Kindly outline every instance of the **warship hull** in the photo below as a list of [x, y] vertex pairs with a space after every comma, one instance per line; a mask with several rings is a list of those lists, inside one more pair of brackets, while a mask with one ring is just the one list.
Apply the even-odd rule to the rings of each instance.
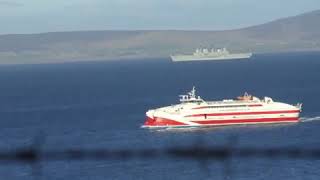
[[221, 56], [217, 56], [193, 55], [176, 55], [170, 56], [172, 60], [172, 61], [176, 62], [185, 61], [207, 61], [229, 60], [243, 59], [247, 59], [251, 57], [252, 55], [252, 53], [241, 53], [237, 54], [230, 54]]

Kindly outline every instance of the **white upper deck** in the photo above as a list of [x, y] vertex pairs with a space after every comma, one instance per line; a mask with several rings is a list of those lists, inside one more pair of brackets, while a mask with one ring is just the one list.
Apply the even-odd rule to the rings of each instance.
[[193, 89], [185, 95], [180, 95], [180, 102], [183, 103], [195, 103], [199, 105], [201, 104], [214, 105], [228, 105], [243, 104], [262, 103], [271, 103], [273, 102], [272, 98], [268, 97], [264, 97], [264, 99], [262, 100], [254, 96], [250, 95], [247, 93], [246, 93], [242, 96], [240, 96], [236, 99], [238, 100], [230, 99], [226, 99], [219, 101], [204, 101], [200, 96], [196, 96], [196, 91], [194, 86]]

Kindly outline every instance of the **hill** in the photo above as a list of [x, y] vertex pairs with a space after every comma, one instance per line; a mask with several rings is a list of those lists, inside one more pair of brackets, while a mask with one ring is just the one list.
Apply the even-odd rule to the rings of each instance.
[[235, 30], [217, 31], [191, 31], [169, 30], [131, 31], [90, 31], [68, 32], [56, 32], [37, 34], [20, 34], [0, 35], [0, 64], [15, 63], [49, 63], [54, 62], [102, 60], [128, 58], [137, 58], [166, 57], [174, 53], [184, 53], [193, 51], [196, 47], [225, 47], [234, 52], [249, 51], [257, 53], [293, 51], [315, 51], [320, 50], [320, 10], [315, 11], [292, 17], [285, 18], [259, 25]]

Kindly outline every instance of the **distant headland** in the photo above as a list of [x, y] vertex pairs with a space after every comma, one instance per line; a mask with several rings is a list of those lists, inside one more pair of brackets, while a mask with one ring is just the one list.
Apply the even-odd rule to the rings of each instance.
[[233, 30], [217, 31], [199, 31], [167, 30], [153, 30], [117, 31], [86, 31], [64, 32], [55, 32], [36, 34], [18, 34], [0, 35], [0, 64], [18, 64], [41, 63], [52, 63], [76, 61], [106, 60], [115, 59], [131, 59], [144, 58], [167, 57], [171, 54], [190, 52], [199, 47], [226, 47], [235, 52], [271, 53], [278, 52], [305, 51], [320, 51], [320, 10], [318, 10], [296, 16], [281, 19], [255, 26]]

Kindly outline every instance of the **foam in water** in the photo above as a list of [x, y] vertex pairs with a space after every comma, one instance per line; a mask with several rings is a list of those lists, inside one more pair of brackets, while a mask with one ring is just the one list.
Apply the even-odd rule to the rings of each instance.
[[300, 120], [301, 122], [305, 122], [316, 121], [320, 120], [320, 116], [317, 116], [313, 117], [301, 117]]

